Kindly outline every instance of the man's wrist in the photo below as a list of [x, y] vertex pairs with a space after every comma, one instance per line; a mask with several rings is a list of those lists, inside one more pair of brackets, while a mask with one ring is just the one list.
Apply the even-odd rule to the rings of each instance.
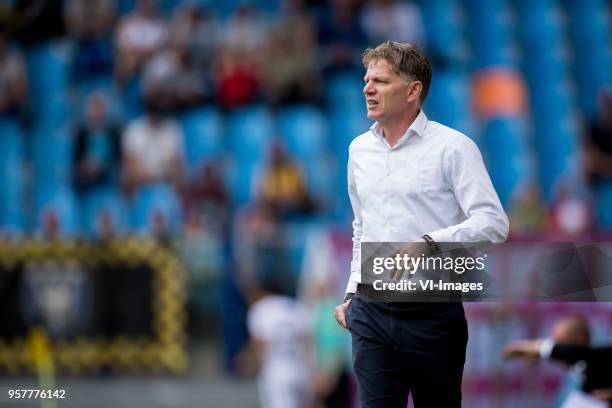
[[430, 255], [438, 253], [440, 249], [437, 243], [427, 234], [426, 234], [422, 236], [422, 239], [427, 243]]

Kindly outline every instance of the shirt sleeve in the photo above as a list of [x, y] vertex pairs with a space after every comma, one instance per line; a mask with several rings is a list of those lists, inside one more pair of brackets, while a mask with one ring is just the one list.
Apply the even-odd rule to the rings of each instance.
[[273, 319], [269, 315], [267, 319], [265, 314], [271, 314], [269, 310], [266, 310], [266, 302], [265, 301], [260, 301], [253, 304], [247, 315], [247, 327], [251, 336], [264, 340], [268, 340], [270, 333]]
[[555, 345], [555, 343], [553, 339], [549, 337], [543, 340], [540, 344], [539, 354], [542, 359], [549, 359], [551, 356], [552, 350]]
[[362, 229], [361, 206], [360, 200], [357, 191], [354, 174], [354, 167], [349, 148], [348, 172], [348, 192], [351, 205], [353, 210], [354, 218], [352, 223], [353, 233], [352, 238], [353, 244], [352, 251], [351, 272], [345, 293], [355, 293], [357, 289], [357, 284], [356, 277], [359, 276], [361, 263], [360, 258], [360, 247], [362, 235]]
[[453, 245], [448, 243], [474, 244], [483, 243], [496, 244], [505, 241], [508, 234], [509, 226], [508, 219], [505, 213], [485, 167], [482, 157], [478, 148], [472, 140], [464, 136], [459, 143], [455, 144], [445, 155], [442, 161], [444, 176], [453, 191], [457, 201], [466, 218], [461, 223], [427, 233], [439, 245], [442, 250], [453, 250]]

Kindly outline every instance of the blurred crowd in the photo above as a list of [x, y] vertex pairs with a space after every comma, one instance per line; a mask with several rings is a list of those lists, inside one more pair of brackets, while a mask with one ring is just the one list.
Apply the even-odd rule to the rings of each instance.
[[[244, 2], [220, 5], [205, 1], [107, 0], [95, 1], [71, 0], [63, 1], [20, 2], [3, 6], [0, 40], [0, 110], [4, 122], [18, 120], [23, 140], [20, 158], [26, 173], [22, 195], [23, 219], [14, 222], [3, 210], [3, 229], [74, 235], [88, 230], [79, 219], [72, 231], [56, 224], [71, 224], [44, 204], [53, 199], [57, 189], [40, 198], [36, 187], [30, 189], [47, 169], [36, 164], [37, 142], [25, 136], [41, 126], [43, 134], [67, 118], [68, 130], [65, 164], [70, 180], [68, 190], [75, 193], [78, 209], [91, 192], [104, 188], [121, 188], [120, 200], [132, 207], [140, 192], [151, 186], [166, 185], [177, 204], [175, 213], [160, 211], [144, 220], [148, 233], [172, 235], [198, 220], [198, 209], [214, 207], [212, 219], [230, 221], [230, 212], [242, 205], [229, 182], [227, 155], [213, 153], [193, 167], [187, 163], [195, 132], [211, 125], [204, 120], [198, 129], [187, 129], [182, 118], [192, 111], [211, 106], [225, 119], [241, 108], [264, 105], [273, 115], [292, 106], [314, 106], [325, 119], [329, 112], [340, 109], [328, 90], [339, 72], [360, 73], [360, 55], [365, 47], [389, 39], [414, 42], [426, 49], [440, 74], [467, 66], [473, 68], [473, 117], [485, 127], [483, 139], [489, 134], [503, 133], [504, 128], [487, 131], [491, 117], [524, 116], [527, 107], [525, 83], [511, 63], [501, 71], [496, 63], [479, 70], [478, 47], [474, 47], [471, 63], [464, 50], [441, 47], [435, 33], [425, 31], [425, 17], [418, 2], [337, 0], [329, 2], [299, 0]], [[503, 141], [482, 141], [501, 198], [513, 217], [513, 234], [539, 237], [551, 233], [577, 237], [605, 231], [609, 228], [608, 216], [598, 208], [609, 203], [610, 155], [612, 98], [610, 88], [600, 87], [594, 112], [583, 112], [582, 141], [571, 166], [583, 166], [568, 177], [566, 170], [546, 186], [528, 176], [511, 174], [510, 189], [503, 170], [496, 178], [499, 157], [493, 152], [505, 148]], [[251, 186], [245, 200], [255, 203], [259, 218], [332, 213], [334, 205], [325, 202], [330, 190], [312, 196], [318, 182], [305, 169], [304, 157], [288, 148], [284, 135], [271, 135], [257, 148], [266, 150], [252, 172], [234, 174]], [[343, 153], [347, 143], [340, 143], [327, 176], [342, 183]], [[95, 234], [110, 234], [118, 219], [102, 214], [93, 222]], [[60, 93], [41, 91], [39, 76], [46, 73]], [[46, 52], [57, 55], [59, 67], [37, 65], [48, 60], [34, 56]], [[339, 215], [337, 210], [334, 220], [347, 221], [350, 212], [345, 199]], [[603, 200], [588, 194], [603, 184]], [[128, 230], [140, 227], [133, 214], [126, 224]], [[338, 136], [328, 132], [326, 136], [347, 140], [356, 135]], [[509, 151], [509, 160], [528, 160]], [[464, 5], [469, 18], [473, 5], [471, 0]], [[51, 140], [39, 148], [52, 151]], [[63, 75], [51, 72], [56, 68], [65, 71]], [[65, 104], [61, 109], [44, 107]], [[527, 156], [530, 152], [521, 150], [517, 154]], [[466, 124], [465, 129], [480, 132]]]
[[[274, 283], [274, 293], [299, 298], [309, 305], [319, 373], [312, 385], [322, 400], [338, 398], [330, 384], [347, 391], [344, 334], [328, 324], [332, 309], [343, 290], [350, 260], [350, 208], [345, 186], [348, 143], [370, 125], [364, 116], [362, 50], [386, 40], [410, 41], [424, 48], [434, 65], [433, 83], [425, 108], [428, 118], [459, 129], [477, 141], [511, 222], [511, 239], [574, 241], [606, 239], [612, 230], [612, 79], [609, 6], [603, 1], [576, 2], [539, 0], [534, 2], [473, 0], [400, 1], [388, 0], [237, 0], [218, 2], [207, 0], [26, 0], [0, 3], [0, 236], [21, 237], [35, 234], [46, 239], [85, 237], [106, 241], [118, 235], [144, 233], [177, 250], [188, 273], [192, 308], [221, 313], [227, 367], [233, 370], [250, 359], [243, 357], [247, 326], [264, 338], [277, 329], [261, 325], [256, 315], [247, 322], [246, 303], [262, 299], [261, 282]], [[288, 299], [276, 299], [265, 307], [276, 308]], [[607, 16], [590, 25], [590, 13]]]

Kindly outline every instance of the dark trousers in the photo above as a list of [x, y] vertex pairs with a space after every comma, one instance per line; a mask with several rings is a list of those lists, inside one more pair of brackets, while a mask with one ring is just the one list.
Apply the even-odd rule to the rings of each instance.
[[359, 397], [363, 408], [381, 407], [388, 408], [406, 408], [410, 392], [416, 408], [461, 407], [461, 386], [468, 334], [463, 305], [459, 303], [398, 303], [368, 302], [358, 291], [349, 305], [346, 316], [348, 329], [351, 333], [353, 362], [359, 390]]

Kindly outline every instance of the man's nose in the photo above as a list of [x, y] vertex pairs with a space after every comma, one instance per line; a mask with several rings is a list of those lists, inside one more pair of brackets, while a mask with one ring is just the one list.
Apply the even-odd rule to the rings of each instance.
[[364, 86], [363, 91], [363, 93], [367, 95], [370, 94], [372, 94], [374, 91], [374, 87], [369, 83], [368, 83]]

